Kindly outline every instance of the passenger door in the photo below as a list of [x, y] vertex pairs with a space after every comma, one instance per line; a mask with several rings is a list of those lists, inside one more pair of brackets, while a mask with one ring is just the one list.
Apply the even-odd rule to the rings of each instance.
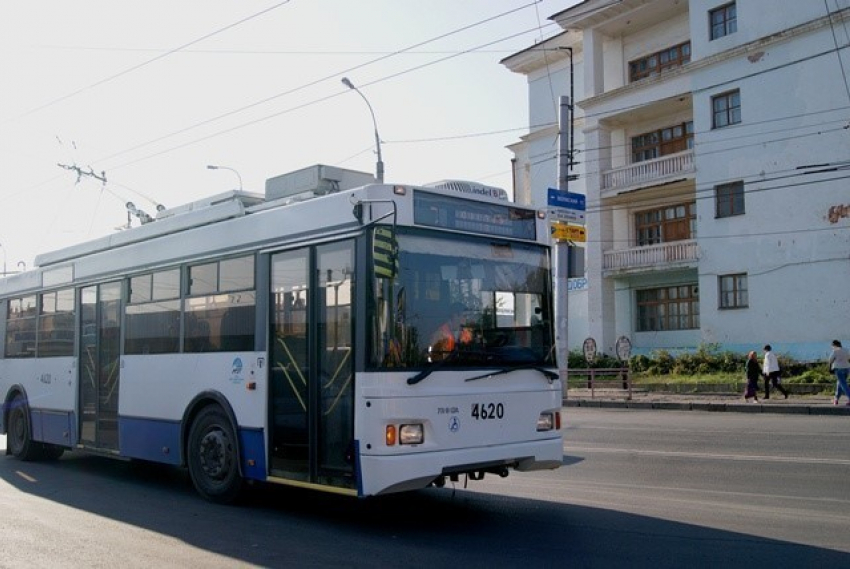
[[79, 377], [79, 423], [80, 442], [85, 446], [110, 450], [118, 450], [118, 408], [120, 389], [120, 348], [122, 312], [121, 303], [122, 282], [117, 281], [83, 288], [81, 292], [81, 329]]
[[353, 488], [353, 410], [352, 319], [354, 242], [349, 240], [274, 254], [271, 258], [270, 394], [271, 398], [270, 468], [273, 475], [306, 482]]

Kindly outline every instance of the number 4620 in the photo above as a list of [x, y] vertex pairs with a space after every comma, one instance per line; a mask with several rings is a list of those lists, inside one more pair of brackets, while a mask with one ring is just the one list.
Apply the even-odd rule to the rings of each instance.
[[501, 403], [494, 403], [473, 403], [471, 415], [474, 419], [480, 420], [497, 419], [502, 419], [504, 415], [504, 405]]

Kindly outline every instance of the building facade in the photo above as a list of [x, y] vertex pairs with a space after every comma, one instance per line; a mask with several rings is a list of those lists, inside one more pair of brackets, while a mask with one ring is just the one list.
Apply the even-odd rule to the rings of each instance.
[[[556, 160], [549, 159], [557, 127], [551, 99], [569, 91], [569, 52], [572, 56], [577, 125], [575, 139], [578, 180], [570, 188], [587, 196], [586, 298], [570, 297], [571, 319], [580, 319], [584, 309], [587, 333], [605, 353], [612, 354], [618, 337], [628, 336], [635, 352], [692, 350], [704, 343], [742, 352], [770, 343], [780, 352], [804, 360], [824, 359], [834, 338], [850, 341], [850, 31], [850, 0], [783, 3], [781, 11], [773, 0], [586, 0], [552, 16], [565, 32], [502, 61], [510, 70], [528, 76], [531, 125], [527, 136], [513, 146], [517, 199], [545, 205], [546, 189], [557, 184]], [[570, 328], [570, 346], [581, 346], [580, 324]]]

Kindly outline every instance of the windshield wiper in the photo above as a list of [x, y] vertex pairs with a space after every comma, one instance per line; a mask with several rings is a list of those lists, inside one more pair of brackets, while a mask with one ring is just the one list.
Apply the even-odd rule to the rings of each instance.
[[536, 364], [522, 364], [514, 366], [506, 367], [499, 370], [493, 371], [466, 379], [467, 382], [504, 374], [523, 369], [532, 369], [538, 371], [551, 381], [553, 381], [559, 378], [559, 374], [546, 369]]
[[408, 378], [407, 381], [408, 385], [414, 385], [420, 382], [430, 375], [430, 374], [439, 369], [451, 361], [457, 359], [459, 352], [453, 351], [448, 354], [444, 359], [431, 365], [431, 366]]

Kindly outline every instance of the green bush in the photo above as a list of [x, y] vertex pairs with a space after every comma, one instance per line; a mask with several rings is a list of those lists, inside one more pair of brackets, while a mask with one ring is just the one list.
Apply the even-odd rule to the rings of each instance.
[[782, 373], [788, 376], [788, 383], [817, 384], [829, 383], [834, 381], [834, 377], [828, 370], [826, 364], [822, 364], [818, 366], [811, 367], [795, 375]]
[[[657, 350], [648, 355], [636, 355], [631, 357], [628, 364], [632, 374], [645, 377], [664, 376], [696, 377], [709, 375], [727, 378], [743, 378], [747, 354], [720, 350], [718, 344], [702, 344], [693, 352], [684, 352], [675, 356], [666, 350]], [[785, 355], [779, 354], [778, 358], [783, 377], [793, 383], [827, 383], [834, 380], [824, 363], [807, 363], [797, 361]], [[592, 366], [588, 366], [582, 352], [574, 351], [569, 353], [569, 368], [574, 369], [601, 368], [616, 368], [622, 365], [618, 359], [601, 353]], [[761, 356], [758, 362], [761, 366]]]

